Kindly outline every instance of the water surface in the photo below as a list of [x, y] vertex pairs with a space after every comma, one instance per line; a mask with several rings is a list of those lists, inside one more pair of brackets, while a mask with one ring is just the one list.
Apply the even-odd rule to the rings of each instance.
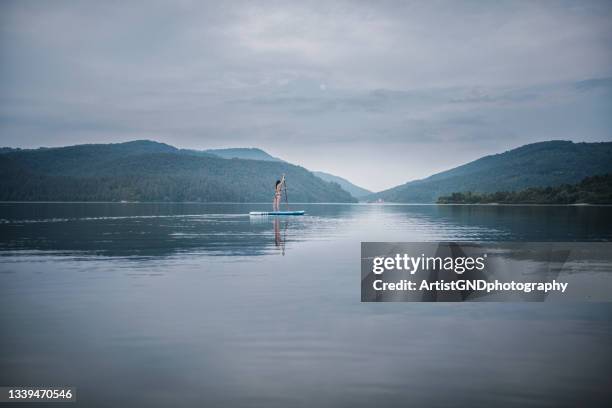
[[268, 206], [256, 204], [218, 204], [0, 203], [0, 323], [4, 329], [0, 342], [0, 385], [72, 385], [77, 387], [79, 406], [279, 406], [486, 406], [603, 406], [609, 401], [612, 377], [612, 307], [608, 304], [423, 304], [411, 303], [377, 304], [360, 303], [360, 241], [612, 241], [612, 207], [485, 206], [299, 205], [308, 215], [283, 219], [249, 217], [247, 212], [265, 210]]

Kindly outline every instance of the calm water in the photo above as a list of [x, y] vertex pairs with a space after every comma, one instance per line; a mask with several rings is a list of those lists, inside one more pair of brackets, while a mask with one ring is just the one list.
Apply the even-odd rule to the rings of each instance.
[[612, 207], [400, 206], [348, 205], [299, 205], [308, 215], [284, 220], [250, 219], [247, 211], [267, 209], [265, 205], [135, 204], [0, 204], [0, 385], [76, 385], [79, 406], [244, 406], [253, 407], [374, 406], [603, 406], [610, 401], [612, 385], [612, 304], [424, 304], [410, 303], [360, 304], [360, 241], [432, 241], [441, 240], [498, 241], [612, 241]]

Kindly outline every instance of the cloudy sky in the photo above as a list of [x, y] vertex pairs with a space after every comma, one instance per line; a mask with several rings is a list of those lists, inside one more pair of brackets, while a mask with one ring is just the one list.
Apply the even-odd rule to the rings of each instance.
[[0, 6], [0, 145], [18, 147], [60, 146], [73, 144], [116, 142], [147, 138], [186, 148], [259, 147], [276, 156], [312, 169], [334, 173], [376, 191], [462, 164], [486, 154], [501, 152], [531, 142], [555, 139], [582, 141], [612, 141], [612, 1], [495, 2], [471, 1], [340, 2], [128, 1], [1, 1]]

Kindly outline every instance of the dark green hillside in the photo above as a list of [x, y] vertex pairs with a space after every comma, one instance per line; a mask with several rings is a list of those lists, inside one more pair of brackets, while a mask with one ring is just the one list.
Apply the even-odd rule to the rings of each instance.
[[229, 160], [206, 154], [194, 154], [163, 144], [146, 141], [139, 141], [122, 144], [106, 145], [84, 145], [61, 148], [12, 151], [0, 154], [0, 200], [75, 201], [190, 201], [217, 202], [221, 201], [244, 202], [258, 201], [267, 202], [272, 200], [275, 180], [283, 173], [287, 175], [290, 201], [317, 202], [351, 202], [355, 200], [337, 185], [322, 181], [304, 168], [280, 162], [233, 159]]
[[543, 187], [578, 183], [585, 177], [612, 172], [612, 143], [575, 143], [567, 141], [551, 141], [527, 145], [499, 154], [484, 157], [467, 164], [429, 177], [425, 179], [409, 182], [405, 184], [367, 197], [368, 200], [382, 199], [389, 202], [435, 202], [439, 196], [445, 196], [458, 191], [467, 191], [483, 193], [490, 193], [500, 191], [515, 191], [533, 187]]
[[443, 196], [438, 199], [438, 203], [445, 204], [484, 204], [488, 203], [511, 204], [612, 204], [612, 175], [607, 175], [588, 177], [577, 184], [564, 184], [556, 187], [532, 188], [514, 192], [502, 191], [491, 193], [456, 192], [448, 196]]
[[41, 173], [59, 175], [79, 175], [86, 171], [93, 165], [131, 156], [154, 153], [179, 153], [178, 149], [166, 144], [145, 140], [140, 140], [123, 143], [109, 144], [92, 144], [78, 145], [56, 148], [47, 148], [14, 150], [4, 153], [3, 156], [13, 160], [32, 173]]

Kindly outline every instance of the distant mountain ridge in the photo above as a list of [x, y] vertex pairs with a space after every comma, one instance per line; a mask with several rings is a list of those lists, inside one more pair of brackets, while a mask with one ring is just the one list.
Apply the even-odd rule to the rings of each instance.
[[181, 149], [166, 144], [145, 140], [139, 140], [125, 143], [77, 145], [57, 148], [24, 149], [3, 149], [0, 153], [0, 200], [7, 201], [185, 201], [208, 202], [272, 202], [275, 181], [283, 174], [287, 175], [290, 198], [294, 202], [353, 202], [357, 200], [337, 185], [323, 181], [304, 168], [280, 161], [233, 159], [229, 160], [207, 152]]
[[222, 149], [208, 149], [203, 152], [207, 153], [212, 154], [216, 156], [228, 159], [245, 159], [252, 160], [275, 161], [283, 161], [280, 159], [270, 155], [266, 152], [260, 149], [256, 148], [224, 148]]
[[344, 178], [327, 173], [318, 171], [312, 171], [315, 175], [328, 182], [334, 182], [340, 185], [344, 190], [348, 192], [354, 197], [358, 199], [362, 198], [373, 193], [368, 190], [358, 186], [345, 179]]
[[[225, 148], [221, 149], [207, 149], [202, 152], [228, 159], [240, 159], [257, 160], [282, 162], [283, 160], [273, 156], [258, 148]], [[316, 176], [327, 182], [331, 182], [339, 184], [341, 188], [351, 194], [354, 198], [358, 199], [372, 193], [371, 191], [362, 188], [341, 177], [327, 173], [318, 171], [312, 171]]]
[[574, 143], [570, 141], [548, 141], [530, 144], [498, 154], [486, 156], [466, 164], [431, 176], [421, 180], [412, 181], [390, 189], [367, 196], [370, 201], [381, 199], [388, 202], [431, 203], [436, 201], [438, 197], [457, 192], [471, 192], [487, 193], [499, 191], [514, 191], [534, 187], [543, 187], [579, 183], [584, 177], [612, 173], [612, 142], [588, 143]]
[[215, 149], [203, 151], [177, 148], [167, 144], [145, 140], [139, 140], [124, 143], [75, 145], [66, 147], [30, 149], [0, 148], [0, 200], [98, 201], [180, 201], [225, 202], [270, 201], [275, 180], [282, 174], [287, 174], [292, 202], [354, 202], [356, 197], [363, 200], [382, 200], [392, 202], [433, 203], [440, 197], [456, 192], [490, 193], [498, 191], [515, 191], [533, 187], [544, 187], [578, 183], [586, 177], [612, 173], [612, 142], [590, 143], [575, 143], [568, 141], [554, 141], [534, 143], [501, 153], [483, 157], [470, 163], [380, 192], [372, 194], [342, 178], [322, 172], [312, 173], [306, 169], [283, 161], [255, 148]]

